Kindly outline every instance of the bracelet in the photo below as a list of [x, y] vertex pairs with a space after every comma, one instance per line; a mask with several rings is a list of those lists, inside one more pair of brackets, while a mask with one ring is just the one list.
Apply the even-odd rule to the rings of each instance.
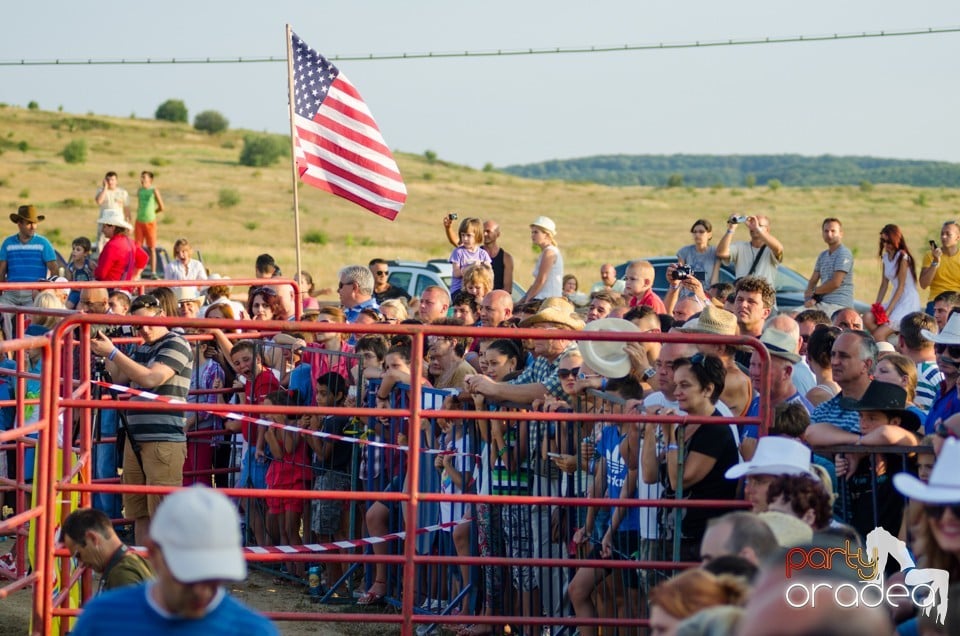
[[726, 234], [731, 235], [735, 233], [735, 229], [731, 228], [728, 228], [726, 232]]
[[668, 444], [666, 448], [666, 452], [674, 451], [678, 451], [679, 450], [679, 446], [678, 445], [674, 443], [675, 444]]
[[940, 261], [931, 261], [931, 264], [929, 264], [933, 267], [938, 267], [940, 263], [938, 262]]
[[108, 361], [113, 361], [119, 351], [120, 350], [116, 347], [115, 346], [107, 357]]
[[381, 396], [378, 392], [376, 395], [376, 398], [381, 400], [385, 401], [389, 400], [389, 395], [385, 397]]

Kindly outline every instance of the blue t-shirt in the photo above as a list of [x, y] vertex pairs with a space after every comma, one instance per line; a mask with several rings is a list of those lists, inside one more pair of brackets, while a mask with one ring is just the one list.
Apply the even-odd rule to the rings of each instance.
[[[788, 404], [798, 402], [804, 407], [808, 414], [812, 412], [815, 408], [805, 396], [797, 392], [783, 403]], [[748, 438], [757, 439], [759, 434], [759, 425], [743, 425], [741, 433], [741, 440]], [[750, 417], [755, 417], [759, 415], [759, 409], [760, 397], [758, 393], [754, 397], [747, 411], [746, 415]]]
[[935, 432], [937, 423], [960, 411], [960, 399], [957, 395], [957, 391], [952, 388], [945, 394], [942, 394], [942, 389], [938, 391], [936, 397], [927, 414], [924, 424], [924, 428], [925, 434], [932, 434]]
[[51, 243], [45, 238], [39, 235], [34, 235], [27, 243], [21, 243], [18, 233], [5, 239], [0, 247], [0, 261], [7, 262], [7, 282], [35, 282], [42, 279], [46, 279], [48, 275], [47, 263], [58, 259]]
[[832, 254], [827, 249], [819, 255], [814, 268], [820, 274], [820, 284], [830, 282], [836, 272], [844, 272], [845, 276], [837, 289], [823, 296], [823, 303], [840, 305], [844, 307], [852, 307], [854, 302], [853, 279], [853, 272], [854, 260], [851, 251], [841, 244]]
[[72, 636], [98, 636], [104, 634], [136, 634], [140, 636], [163, 636], [174, 635], [197, 636], [236, 636], [242, 634], [246, 636], [278, 636], [279, 632], [269, 620], [244, 606], [221, 590], [205, 616], [195, 620], [173, 617], [160, 608], [150, 596], [150, 591], [155, 582], [149, 582], [142, 585], [123, 587], [98, 596], [84, 608], [72, 632]]
[[819, 423], [823, 422], [831, 424], [844, 431], [860, 435], [859, 412], [842, 408], [840, 402], [842, 398], [842, 394], [838, 394], [829, 400], [818, 405], [811, 413], [810, 417], [811, 423]]
[[[596, 450], [597, 455], [605, 457], [607, 490], [606, 497], [613, 500], [619, 499], [627, 477], [628, 469], [627, 460], [620, 455], [620, 445], [624, 437], [619, 431], [617, 426], [608, 425], [603, 428]], [[622, 532], [639, 530], [639, 508], [631, 506], [619, 526], [618, 531]]]

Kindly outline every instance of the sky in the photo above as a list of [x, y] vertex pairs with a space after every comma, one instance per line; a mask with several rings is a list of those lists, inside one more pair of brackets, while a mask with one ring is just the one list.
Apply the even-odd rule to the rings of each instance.
[[[827, 154], [960, 161], [960, 81], [960, 33], [842, 41], [692, 49], [503, 57], [335, 62], [364, 96], [390, 148], [406, 152], [434, 151], [442, 159], [479, 168], [605, 154]], [[399, 1], [171, 0], [145, 4], [114, 1], [56, 0], [5, 5], [0, 60], [285, 57], [284, 24], [325, 56], [608, 46], [960, 27], [960, 4], [953, 0], [776, 0], [592, 0], [493, 0]], [[285, 63], [125, 66], [0, 66], [0, 102], [25, 106], [33, 99], [45, 110], [62, 106], [65, 112], [147, 117], [167, 98], [183, 99], [192, 114], [212, 108], [226, 115], [232, 127], [288, 133]]]

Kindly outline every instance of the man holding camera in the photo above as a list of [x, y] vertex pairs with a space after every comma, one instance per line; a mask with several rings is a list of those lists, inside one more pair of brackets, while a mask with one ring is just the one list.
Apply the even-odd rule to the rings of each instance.
[[[163, 398], [186, 401], [193, 364], [192, 350], [186, 340], [165, 326], [141, 325], [138, 329], [145, 343], [129, 356], [119, 350], [103, 332], [90, 341], [93, 354], [106, 358], [106, 368], [114, 382], [149, 391]], [[186, 456], [185, 418], [182, 412], [142, 410], [131, 410], [126, 415], [122, 482], [128, 485], [181, 486], [183, 479], [183, 466]], [[135, 538], [138, 545], [144, 545], [148, 537], [149, 521], [163, 497], [158, 495], [124, 494], [123, 499], [126, 516], [135, 520]], [[136, 297], [131, 306], [130, 315], [140, 317], [163, 316], [159, 301], [149, 294]], [[150, 402], [158, 399], [134, 395], [130, 402]]]
[[[770, 233], [770, 219], [764, 215], [755, 216], [733, 216], [728, 219], [726, 232], [717, 246], [716, 256], [724, 263], [733, 263], [735, 270], [735, 278], [739, 279], [746, 276], [759, 276], [775, 287], [777, 270], [783, 259], [783, 247], [779, 240]], [[733, 237], [739, 224], [746, 224], [750, 234], [750, 241], [733, 242]]]

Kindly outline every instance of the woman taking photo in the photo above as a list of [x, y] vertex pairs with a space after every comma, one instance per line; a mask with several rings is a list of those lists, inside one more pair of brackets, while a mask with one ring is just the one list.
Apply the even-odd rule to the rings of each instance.
[[677, 253], [678, 263], [688, 266], [692, 270], [692, 274], [707, 288], [718, 281], [720, 260], [716, 258], [716, 248], [709, 244], [712, 239], [712, 225], [708, 220], [698, 219], [693, 224], [690, 231], [694, 242], [679, 249]]
[[[663, 426], [667, 471], [671, 489], [675, 492], [682, 490], [683, 499], [736, 499], [736, 482], [725, 478], [725, 471], [739, 461], [737, 446], [729, 426], [714, 424], [707, 425], [670, 423]], [[723, 362], [717, 357], [698, 354], [690, 358], [680, 358], [674, 362], [675, 397], [680, 411], [694, 417], [723, 416], [715, 407], [724, 388], [726, 371]], [[699, 561], [700, 543], [709, 519], [725, 514], [729, 510], [709, 508], [691, 508], [681, 512], [681, 560]], [[654, 415], [672, 415], [678, 412], [671, 408], [654, 409]], [[681, 475], [679, 457], [682, 448], [684, 454], [683, 469]], [[669, 522], [676, 519], [676, 515], [667, 515]]]
[[563, 272], [564, 268], [563, 259], [555, 240], [556, 226], [553, 220], [545, 216], [541, 216], [536, 218], [530, 226], [532, 243], [541, 249], [541, 254], [533, 270], [534, 280], [527, 292], [520, 302], [524, 303], [532, 300], [563, 296]]
[[[908, 314], [922, 310], [917, 285], [916, 265], [899, 227], [893, 224], [888, 224], [883, 227], [880, 233], [879, 255], [883, 265], [883, 274], [874, 309], [864, 315], [864, 325], [873, 335], [877, 341], [885, 340], [890, 334], [898, 330], [900, 320]], [[889, 319], [883, 324], [878, 324], [877, 312]], [[889, 302], [884, 303], [889, 288], [890, 292]]]

